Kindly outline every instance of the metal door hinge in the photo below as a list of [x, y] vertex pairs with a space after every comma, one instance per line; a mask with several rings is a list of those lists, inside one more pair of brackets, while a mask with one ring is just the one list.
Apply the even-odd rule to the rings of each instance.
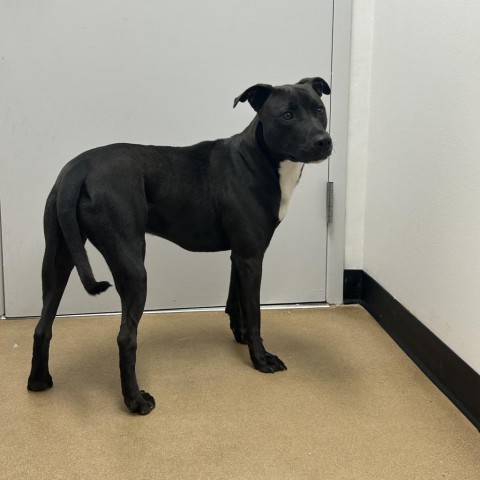
[[333, 222], [333, 216], [334, 194], [334, 182], [327, 182], [327, 188], [326, 209], [326, 216], [327, 224], [329, 224]]

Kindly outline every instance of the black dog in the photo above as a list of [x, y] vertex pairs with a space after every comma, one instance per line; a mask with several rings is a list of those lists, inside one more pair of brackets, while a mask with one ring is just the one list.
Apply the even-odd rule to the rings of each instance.
[[258, 114], [243, 132], [232, 137], [181, 148], [118, 144], [93, 149], [78, 156], [63, 168], [47, 200], [44, 218], [46, 248], [42, 267], [43, 309], [34, 336], [32, 366], [27, 388], [36, 392], [53, 386], [48, 366], [49, 346], [52, 335], [52, 323], [72, 269], [76, 267], [85, 289], [92, 295], [101, 293], [111, 285], [107, 282], [97, 282], [94, 278], [84, 245], [87, 238], [102, 253], [112, 273], [122, 306], [122, 319], [118, 339], [122, 391], [125, 403], [132, 413], [147, 414], [156, 406], [153, 397], [138, 387], [135, 370], [138, 325], [146, 301], [147, 277], [144, 265], [145, 249], [145, 232], [160, 236], [190, 251], [212, 251], [231, 250], [231, 277], [226, 311], [230, 317], [230, 325], [237, 342], [248, 345], [253, 367], [262, 372], [274, 372], [286, 369], [285, 364], [276, 356], [265, 350], [260, 333], [260, 288], [263, 257], [275, 230], [284, 216], [291, 195], [299, 179], [304, 164], [325, 159], [331, 154], [332, 140], [326, 131], [327, 118], [321, 95], [330, 93], [330, 87], [322, 78], [306, 78], [296, 84], [276, 87], [260, 83], [249, 88], [233, 102], [248, 102]]

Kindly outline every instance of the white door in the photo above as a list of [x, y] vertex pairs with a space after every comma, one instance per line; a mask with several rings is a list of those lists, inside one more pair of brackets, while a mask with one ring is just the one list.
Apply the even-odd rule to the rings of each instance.
[[[247, 103], [232, 109], [233, 99], [249, 86], [259, 82], [276, 84], [293, 83], [306, 76], [322, 76], [329, 81], [331, 71], [333, 0], [300, 0], [295, 2], [271, 0], [146, 1], [120, 0], [87, 0], [68, 2], [30, 2], [2, 2], [0, 16], [0, 72], [2, 91], [0, 98], [1, 164], [0, 184], [4, 257], [5, 311], [9, 317], [38, 315], [41, 308], [40, 270], [43, 251], [42, 215], [46, 197], [60, 169], [67, 161], [86, 149], [115, 142], [167, 145], [190, 145], [202, 140], [227, 137], [242, 130], [255, 115]], [[285, 219], [276, 232], [265, 260], [262, 299], [263, 304], [325, 301], [326, 279], [326, 241], [325, 204], [328, 162], [306, 167]], [[165, 309], [224, 305], [227, 297], [229, 274], [229, 253], [207, 254], [189, 253], [161, 239], [148, 236], [147, 244], [147, 266], [149, 285], [146, 309]], [[92, 299], [83, 289], [74, 270], [58, 313], [81, 313], [119, 311], [120, 305], [114, 289]], [[89, 254], [97, 280], [112, 280], [103, 258], [89, 245]]]

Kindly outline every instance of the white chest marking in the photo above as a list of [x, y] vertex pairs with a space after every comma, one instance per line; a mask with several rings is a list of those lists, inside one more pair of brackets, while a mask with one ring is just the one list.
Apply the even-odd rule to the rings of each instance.
[[281, 222], [285, 216], [291, 198], [294, 190], [299, 181], [304, 165], [304, 163], [297, 162], [293, 162], [289, 160], [285, 160], [280, 163], [279, 172], [279, 178], [281, 193], [281, 198], [278, 216]]

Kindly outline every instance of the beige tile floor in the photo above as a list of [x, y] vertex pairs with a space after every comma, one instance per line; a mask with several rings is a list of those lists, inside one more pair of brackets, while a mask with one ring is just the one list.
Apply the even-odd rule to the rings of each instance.
[[360, 306], [263, 312], [263, 334], [267, 348], [284, 359], [289, 371], [272, 375], [261, 374], [251, 368], [246, 347], [234, 344], [225, 314], [212, 312], [152, 315], [144, 315], [140, 326], [137, 371], [141, 386], [156, 397], [157, 408], [145, 418], [127, 413], [120, 396], [116, 339], [119, 317], [57, 318], [51, 352], [51, 369], [55, 388], [39, 394], [26, 391], [35, 320], [0, 320], [0, 478], [5, 479], [245, 479], [264, 480], [301, 479], [344, 480], [431, 479], [480, 480], [480, 434], [448, 400], [440, 393]]

